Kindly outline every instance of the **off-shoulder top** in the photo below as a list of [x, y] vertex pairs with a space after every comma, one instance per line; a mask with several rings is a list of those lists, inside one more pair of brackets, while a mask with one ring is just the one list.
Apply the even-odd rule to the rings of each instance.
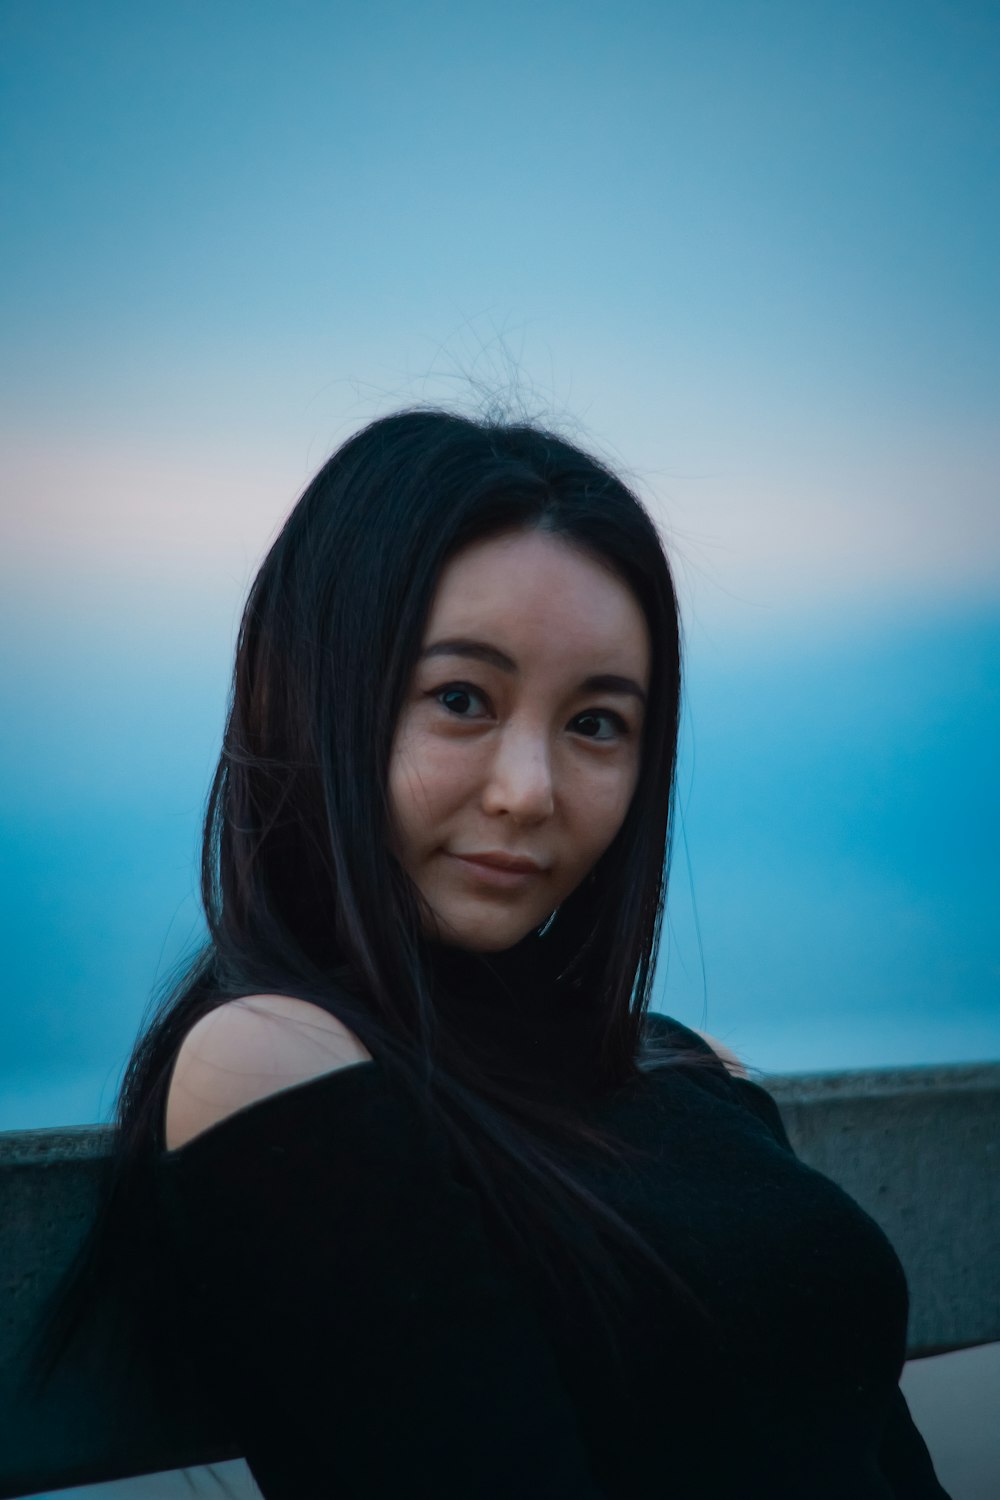
[[796, 1159], [766, 1090], [707, 1061], [700, 1037], [660, 1017], [658, 1028], [680, 1059], [588, 1101], [585, 1117], [626, 1144], [625, 1156], [574, 1148], [573, 1171], [661, 1254], [709, 1316], [708, 1322], [664, 1281], [634, 1265], [615, 1327], [616, 1357], [586, 1310], [567, 1311], [527, 1256], [511, 1257], [439, 1131], [378, 1061], [360, 1063], [284, 1090], [239, 1112], [158, 1161], [156, 1214], [164, 1267], [159, 1310], [196, 1354], [194, 1379], [227, 1412], [266, 1500], [513, 1500], [731, 1500], [946, 1500], [897, 1386], [905, 1349], [907, 1294], [902, 1267], [879, 1227], [833, 1183]]

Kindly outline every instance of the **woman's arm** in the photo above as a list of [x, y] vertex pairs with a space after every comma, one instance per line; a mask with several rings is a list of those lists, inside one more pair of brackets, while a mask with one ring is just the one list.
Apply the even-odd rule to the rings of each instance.
[[881, 1471], [889, 1483], [894, 1500], [950, 1500], [937, 1479], [928, 1449], [913, 1421], [901, 1389], [896, 1389], [879, 1453]]
[[[331, 1030], [329, 1044], [350, 1062], [289, 1083], [290, 1059], [270, 1026], [258, 1028], [259, 1048], [223, 1056], [218, 1099], [229, 1107], [239, 1093], [232, 1079], [284, 1079], [280, 1086], [223, 1112], [161, 1161], [161, 1203], [171, 1262], [187, 1287], [181, 1333], [199, 1382], [224, 1396], [257, 1479], [269, 1499], [335, 1495], [346, 1500], [384, 1494], [440, 1500], [507, 1500], [516, 1493], [557, 1500], [595, 1500], [598, 1495], [572, 1408], [534, 1315], [489, 1239], [476, 1196], [453, 1178], [448, 1150], [423, 1113], [371, 1060], [365, 1061]], [[172, 1083], [174, 1141], [181, 1139], [186, 1108], [211, 1116], [209, 1075], [186, 1067], [183, 1050]], [[209, 1028], [187, 1056], [206, 1067], [206, 1036], [221, 1042], [228, 1032]], [[242, 1007], [259, 1023], [260, 1006]]]
[[[897, 1387], [893, 1394], [879, 1450], [879, 1465], [895, 1500], [949, 1500], [948, 1495], [937, 1480], [927, 1448], [911, 1417], [902, 1391]], [[777, 1105], [772, 1096], [761, 1086], [743, 1078], [737, 1078], [735, 1085], [742, 1100], [769, 1128], [781, 1145], [794, 1154]]]

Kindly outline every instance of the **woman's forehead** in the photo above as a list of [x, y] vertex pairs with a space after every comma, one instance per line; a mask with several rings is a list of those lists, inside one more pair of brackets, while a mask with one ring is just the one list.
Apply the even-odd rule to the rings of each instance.
[[425, 650], [449, 639], [477, 642], [505, 653], [520, 666], [522, 658], [587, 658], [591, 670], [629, 670], [632, 675], [648, 675], [649, 641], [645, 617], [632, 591], [611, 569], [560, 535], [535, 530], [510, 533], [471, 543], [452, 558], [442, 572], [427, 623], [423, 645]]

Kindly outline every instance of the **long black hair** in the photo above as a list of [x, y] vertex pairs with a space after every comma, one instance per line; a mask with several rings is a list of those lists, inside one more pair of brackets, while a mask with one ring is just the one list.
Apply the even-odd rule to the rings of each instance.
[[[611, 568], [642, 606], [653, 651], [638, 783], [621, 829], [591, 874], [562, 906], [552, 934], [519, 944], [518, 963], [570, 995], [596, 1088], [625, 1084], [642, 1062], [644, 1027], [663, 911], [680, 696], [679, 620], [671, 574], [656, 528], [638, 497], [604, 464], [564, 439], [530, 424], [475, 420], [437, 410], [409, 410], [375, 421], [349, 439], [325, 464], [293, 509], [253, 582], [242, 619], [228, 720], [205, 820], [201, 878], [209, 942], [141, 1038], [129, 1063], [118, 1105], [116, 1200], [124, 1204], [154, 1154], [163, 1147], [163, 1113], [170, 1072], [183, 1037], [203, 1014], [232, 997], [275, 991], [318, 1002], [338, 1014], [380, 1061], [439, 1115], [462, 1165], [513, 1244], [564, 1273], [567, 1225], [582, 1212], [597, 1237], [576, 1238], [581, 1285], [615, 1279], [607, 1239], [649, 1256], [636, 1234], [577, 1182], [553, 1143], [556, 1137], [601, 1139], [577, 1110], [495, 1075], [465, 1047], [454, 1013], [438, 1001], [416, 892], [391, 852], [387, 778], [393, 738], [442, 568], [464, 545], [494, 535], [532, 527], [556, 535]], [[504, 954], [475, 960], [503, 984]]]

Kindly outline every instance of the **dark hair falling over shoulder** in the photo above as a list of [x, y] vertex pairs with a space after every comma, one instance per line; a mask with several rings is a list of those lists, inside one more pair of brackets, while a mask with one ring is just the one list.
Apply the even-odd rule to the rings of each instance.
[[[228, 722], [207, 808], [201, 868], [209, 944], [138, 1043], [127, 1071], [118, 1111], [118, 1199], [127, 1203], [147, 1158], [162, 1146], [163, 1105], [171, 1067], [183, 1036], [203, 1013], [229, 998], [265, 990], [297, 995], [333, 1010], [403, 1084], [419, 1091], [445, 1127], [460, 1161], [511, 1242], [560, 1259], [569, 1221], [582, 1215], [594, 1228], [593, 1250], [576, 1255], [583, 1283], [607, 1285], [613, 1257], [602, 1254], [609, 1241], [645, 1254], [639, 1237], [581, 1189], [558, 1158], [553, 1138], [589, 1135], [571, 1104], [495, 1073], [463, 1042], [461, 1016], [441, 998], [458, 983], [504, 985], [512, 964], [529, 969], [557, 1005], [565, 1002], [594, 1089], [621, 1084], [636, 1072], [662, 914], [680, 694], [679, 623], [671, 576], [656, 529], [639, 499], [606, 466], [574, 445], [532, 425], [477, 421], [440, 411], [413, 409], [374, 422], [348, 440], [321, 469], [289, 516], [256, 577], [242, 619]], [[441, 966], [422, 936], [418, 898], [392, 854], [387, 779], [393, 736], [442, 567], [472, 541], [522, 528], [538, 528], [561, 537], [609, 567], [629, 586], [644, 611], [653, 648], [639, 782], [623, 826], [589, 878], [564, 904], [550, 934], [526, 939], [516, 954]]]

